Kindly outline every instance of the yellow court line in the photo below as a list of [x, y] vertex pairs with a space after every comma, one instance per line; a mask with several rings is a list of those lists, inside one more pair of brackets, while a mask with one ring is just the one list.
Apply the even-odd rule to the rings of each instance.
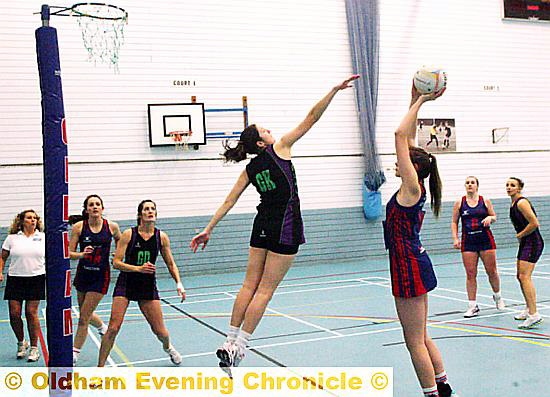
[[535, 345], [545, 347], [550, 347], [550, 343], [546, 343], [527, 339], [519, 337], [506, 336], [499, 334], [483, 331], [469, 329], [449, 326], [438, 324], [427, 324], [431, 327], [441, 328], [444, 329], [460, 331], [482, 335], [493, 336], [514, 341]]

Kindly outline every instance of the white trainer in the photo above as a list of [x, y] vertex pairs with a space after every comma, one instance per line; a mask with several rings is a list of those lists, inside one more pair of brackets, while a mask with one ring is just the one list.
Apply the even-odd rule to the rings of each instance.
[[495, 303], [497, 309], [501, 311], [505, 309], [505, 304], [503, 298], [500, 296], [493, 295], [493, 299]]
[[172, 363], [179, 366], [182, 362], [182, 357], [180, 353], [171, 345], [168, 348], [163, 350], [168, 354]]
[[27, 350], [29, 346], [29, 343], [25, 340], [21, 341], [23, 342], [18, 342], [17, 345], [17, 351], [16, 355], [17, 359], [21, 359], [25, 357], [27, 354]]
[[471, 318], [479, 315], [480, 310], [478, 306], [479, 305], [476, 305], [472, 307], [469, 307], [467, 311], [465, 312], [463, 316], [466, 318]]
[[104, 323], [103, 323], [101, 327], [97, 328], [98, 334], [102, 337], [104, 336], [107, 331], [108, 327], [108, 325]]
[[33, 345], [30, 349], [27, 359], [28, 362], [34, 362], [38, 361], [40, 357], [40, 353], [39, 352], [38, 347], [34, 346]]
[[514, 319], [519, 321], [523, 321], [527, 319], [528, 315], [528, 309], [525, 309], [523, 310], [514, 316]]
[[529, 329], [534, 328], [539, 325], [543, 322], [543, 320], [542, 316], [538, 313], [534, 314], [536, 315], [528, 315], [526, 320], [518, 326], [518, 328], [523, 329]]

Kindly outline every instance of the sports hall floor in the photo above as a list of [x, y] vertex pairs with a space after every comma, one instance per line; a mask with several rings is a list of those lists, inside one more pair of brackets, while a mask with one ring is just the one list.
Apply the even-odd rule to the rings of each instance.
[[[372, 366], [388, 366], [394, 369], [394, 396], [419, 396], [420, 390], [403, 339], [390, 292], [386, 258], [382, 259], [293, 268], [277, 291], [251, 343], [252, 349], [240, 365], [245, 366], [335, 367]], [[548, 396], [544, 377], [550, 376], [550, 254], [543, 255], [534, 273], [539, 309], [546, 321], [536, 330], [519, 330], [513, 315], [523, 307], [521, 293], [515, 277], [515, 248], [501, 248], [497, 251], [506, 310], [501, 312], [494, 308], [489, 285], [481, 265], [478, 277], [478, 299], [482, 314], [478, 318], [466, 319], [461, 316], [467, 305], [464, 283], [465, 279], [459, 253], [432, 255], [439, 281], [439, 287], [430, 294], [429, 331], [442, 351], [450, 381], [461, 397], [489, 397]], [[183, 366], [218, 366], [213, 351], [223, 342], [234, 297], [245, 274], [235, 273], [183, 278], [189, 295], [185, 303], [180, 303], [171, 280], [159, 279], [164, 315], [174, 344], [184, 357]], [[112, 366], [172, 366], [135, 304], [131, 304], [109, 361]], [[15, 360], [15, 340], [9, 325], [6, 302], [0, 308], [0, 339], [10, 342], [0, 344], [1, 366], [32, 365], [44, 366], [43, 359], [35, 365]], [[92, 366], [96, 364], [99, 341], [94, 329], [82, 352], [78, 366]], [[107, 321], [110, 313], [110, 296], [106, 296], [97, 311]], [[45, 306], [42, 302], [41, 311], [43, 317]], [[75, 320], [79, 311], [74, 307]], [[42, 332], [46, 332], [42, 318]]]

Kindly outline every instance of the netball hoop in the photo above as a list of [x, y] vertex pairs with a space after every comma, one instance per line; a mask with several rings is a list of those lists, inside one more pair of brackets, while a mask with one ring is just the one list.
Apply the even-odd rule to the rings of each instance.
[[[61, 7], [44, 5], [41, 12], [43, 21], [49, 19], [49, 15], [69, 16], [77, 18], [78, 23], [82, 34], [83, 43], [88, 53], [89, 61], [106, 63], [113, 67], [114, 71], [118, 72], [119, 53], [124, 40], [124, 28], [128, 21], [128, 12], [122, 8], [110, 4], [98, 3], [76, 3], [69, 7]], [[47, 12], [47, 18], [45, 18], [45, 12]]]

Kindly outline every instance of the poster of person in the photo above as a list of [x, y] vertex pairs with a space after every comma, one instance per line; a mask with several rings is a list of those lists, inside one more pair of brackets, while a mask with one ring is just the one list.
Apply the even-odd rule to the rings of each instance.
[[456, 134], [455, 119], [442, 119], [444, 118], [428, 119], [424, 118], [422, 119], [417, 119], [417, 128], [418, 146], [421, 147], [430, 152], [456, 152]]

